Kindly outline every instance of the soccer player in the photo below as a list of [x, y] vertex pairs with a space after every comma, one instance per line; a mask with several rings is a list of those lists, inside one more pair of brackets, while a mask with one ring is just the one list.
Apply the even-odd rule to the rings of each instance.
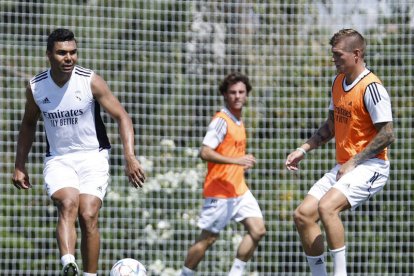
[[20, 189], [29, 189], [32, 185], [25, 167], [26, 161], [35, 136], [36, 127], [39, 117], [43, 118], [47, 141], [46, 153], [43, 172], [45, 189], [57, 207], [58, 217], [56, 236], [63, 266], [62, 275], [81, 275], [75, 260], [76, 232], [75, 223], [78, 218], [82, 234], [81, 251], [84, 275], [96, 275], [98, 264], [100, 244], [100, 236], [98, 226], [98, 214], [107, 189], [109, 174], [109, 155], [110, 144], [100, 114], [100, 105], [117, 121], [123, 146], [126, 173], [133, 186], [141, 187], [145, 179], [144, 173], [134, 153], [134, 132], [132, 122], [128, 114], [111, 91], [104, 79], [91, 70], [76, 65], [78, 57], [77, 41], [70, 29], [55, 29], [48, 37], [46, 54], [50, 63], [50, 68], [32, 78], [27, 86], [25, 110], [20, 129], [17, 145], [14, 173], [12, 179], [14, 185]]
[[202, 230], [200, 235], [193, 245], [189, 248], [181, 276], [194, 275], [196, 267], [204, 257], [206, 251], [217, 239], [221, 230], [232, 220], [243, 224], [247, 232], [238, 248], [235, 260], [229, 274], [233, 276], [242, 275], [247, 261], [251, 258], [260, 240], [266, 233], [263, 217], [258, 203], [246, 185], [244, 177], [245, 171], [253, 167], [256, 161], [253, 155], [246, 153], [246, 132], [241, 118], [242, 109], [246, 102], [249, 93], [252, 87], [247, 76], [240, 73], [234, 72], [225, 77], [219, 88], [225, 103], [225, 107], [213, 117], [206, 134], [200, 152], [200, 157], [208, 163], [208, 171], [205, 179], [203, 192], [204, 200], [204, 205], [200, 214], [198, 225]]
[[324, 241], [317, 221], [321, 220], [325, 231], [328, 246], [334, 262], [334, 276], [346, 275], [345, 232], [340, 216], [341, 212], [349, 209], [353, 210], [377, 193], [383, 188], [388, 179], [390, 166], [387, 155], [387, 148], [394, 140], [391, 105], [389, 95], [379, 79], [365, 65], [364, 56], [366, 48], [366, 42], [363, 36], [353, 29], [342, 29], [333, 35], [330, 41], [333, 61], [338, 72], [333, 82], [330, 101], [328, 118], [310, 139], [294, 151], [288, 155], [286, 162], [287, 170], [298, 170], [298, 163], [305, 157], [306, 153], [326, 143], [335, 137], [337, 164], [318, 181], [311, 188], [301, 204], [297, 208], [294, 213], [294, 220], [313, 276], [322, 276], [327, 275], [324, 257]]

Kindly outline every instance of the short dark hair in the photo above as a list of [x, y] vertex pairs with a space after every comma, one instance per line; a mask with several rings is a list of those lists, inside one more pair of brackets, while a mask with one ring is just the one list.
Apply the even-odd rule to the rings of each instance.
[[367, 45], [365, 38], [357, 31], [353, 29], [341, 29], [336, 33], [332, 36], [329, 42], [331, 46], [334, 46], [341, 41], [346, 38], [350, 38], [349, 42], [347, 46], [347, 51], [351, 52], [356, 49], [360, 49], [362, 52], [362, 57], [364, 57], [366, 48], [366, 43]]
[[47, 49], [48, 51], [52, 51], [54, 46], [54, 43], [57, 42], [69, 41], [73, 41], [77, 42], [75, 38], [74, 33], [68, 29], [63, 28], [59, 28], [57, 29], [56, 29], [49, 34], [47, 41]]
[[249, 78], [245, 75], [239, 72], [232, 72], [224, 78], [219, 87], [219, 91], [223, 94], [227, 92], [230, 86], [231, 86], [239, 82], [241, 82], [245, 84], [247, 92], [248, 93], [251, 91], [252, 87], [250, 83]]

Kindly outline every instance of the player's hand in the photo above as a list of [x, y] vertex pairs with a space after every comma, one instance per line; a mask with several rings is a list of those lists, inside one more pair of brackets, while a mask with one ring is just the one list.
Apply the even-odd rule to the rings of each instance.
[[336, 178], [337, 181], [344, 175], [349, 172], [353, 170], [356, 166], [355, 162], [351, 159], [349, 160], [341, 166], [337, 173]]
[[285, 162], [285, 165], [288, 170], [292, 171], [296, 171], [299, 169], [298, 165], [300, 161], [304, 158], [304, 154], [300, 151], [296, 150], [289, 154]]
[[256, 164], [256, 160], [254, 156], [250, 154], [248, 154], [239, 158], [238, 159], [238, 164], [242, 166], [244, 166], [243, 167], [245, 171], [251, 168]]
[[126, 159], [126, 166], [125, 171], [126, 169], [126, 174], [128, 177], [130, 183], [136, 188], [143, 187], [146, 177], [143, 169], [139, 161], [135, 157], [133, 157]]
[[27, 189], [31, 188], [31, 186], [27, 172], [25, 170], [21, 170], [17, 168], [16, 168], [12, 177], [12, 181], [14, 186], [19, 189]]

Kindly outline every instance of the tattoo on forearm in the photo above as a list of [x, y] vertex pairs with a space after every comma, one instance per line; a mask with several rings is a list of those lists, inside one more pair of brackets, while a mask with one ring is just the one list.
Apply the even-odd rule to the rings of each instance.
[[334, 115], [332, 111], [330, 111], [328, 116], [328, 120], [318, 129], [311, 139], [315, 146], [318, 147], [326, 143], [331, 140], [334, 136]]
[[314, 141], [317, 146], [320, 146], [324, 144], [330, 140], [333, 136], [332, 133], [329, 128], [328, 124], [325, 123], [322, 127], [318, 129], [316, 133], [314, 135]]
[[368, 145], [365, 149], [356, 155], [354, 157], [354, 161], [355, 160], [357, 164], [359, 164], [369, 159], [374, 157], [378, 154], [385, 148], [389, 145], [394, 141], [394, 136], [393, 132], [392, 127], [389, 123], [382, 128], [381, 129], [375, 137]]

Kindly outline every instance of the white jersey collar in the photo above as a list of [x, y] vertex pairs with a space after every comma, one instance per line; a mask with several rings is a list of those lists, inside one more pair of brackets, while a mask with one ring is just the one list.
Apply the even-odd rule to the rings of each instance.
[[237, 125], [241, 125], [242, 124], [242, 120], [237, 119], [230, 111], [227, 107], [224, 107], [220, 110], [223, 112], [231, 118]]
[[364, 70], [351, 84], [347, 85], [346, 82], [346, 78], [343, 79], [343, 87], [344, 91], [348, 91], [352, 89], [360, 80], [370, 73], [370, 69], [369, 71], [366, 67]]

